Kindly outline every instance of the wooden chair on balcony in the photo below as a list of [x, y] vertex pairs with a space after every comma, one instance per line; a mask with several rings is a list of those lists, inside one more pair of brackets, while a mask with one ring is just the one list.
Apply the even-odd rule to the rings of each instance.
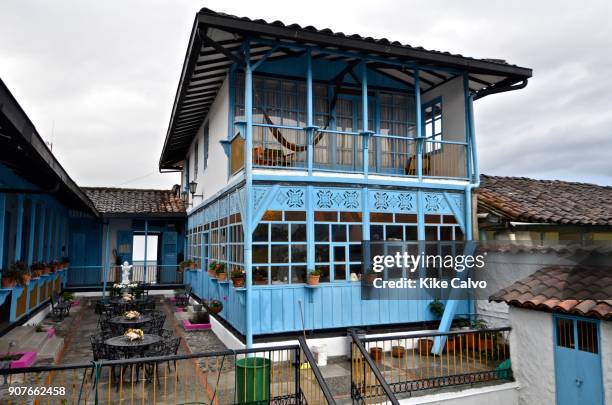
[[[416, 176], [418, 175], [417, 168], [417, 160], [416, 156], [412, 156], [408, 158], [408, 160], [405, 169], [405, 175]], [[428, 154], [422, 156], [422, 175], [427, 176], [431, 174], [431, 156]]]
[[295, 154], [292, 152], [285, 154], [282, 149], [264, 148], [259, 146], [253, 147], [253, 164], [261, 166], [285, 167], [292, 166], [295, 159]]

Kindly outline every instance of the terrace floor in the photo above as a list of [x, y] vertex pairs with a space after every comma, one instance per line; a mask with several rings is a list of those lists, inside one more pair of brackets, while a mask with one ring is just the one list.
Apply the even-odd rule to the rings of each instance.
[[[42, 323], [43, 329], [53, 327], [58, 338], [63, 340], [64, 344], [54, 363], [61, 365], [77, 364], [88, 365], [75, 369], [25, 375], [17, 374], [11, 376], [5, 385], [0, 379], [0, 404], [29, 402], [26, 398], [33, 399], [32, 395], [10, 395], [9, 387], [63, 387], [63, 395], [45, 396], [52, 403], [94, 403], [97, 399], [99, 403], [121, 403], [126, 400], [132, 403], [213, 403], [224, 404], [235, 403], [241, 392], [240, 386], [247, 386], [254, 390], [260, 389], [247, 380], [254, 377], [249, 373], [237, 374], [236, 362], [244, 359], [244, 355], [228, 354], [185, 359], [169, 363], [161, 362], [139, 367], [104, 367], [95, 371], [91, 365], [92, 353], [89, 336], [98, 334], [98, 317], [94, 311], [95, 301], [100, 298], [79, 298], [80, 304], [69, 316], [59, 323], [48, 316]], [[436, 377], [491, 370], [488, 360], [476, 357], [476, 353], [459, 353], [452, 356], [420, 356], [416, 350], [407, 350], [402, 358], [393, 357], [388, 349], [376, 363], [390, 385], [400, 391], [406, 381], [431, 379]], [[228, 349], [211, 330], [186, 332], [180, 324], [182, 319], [187, 319], [188, 314], [175, 311], [175, 307], [166, 296], [158, 295], [156, 299], [156, 307], [167, 315], [164, 328], [173, 330], [175, 335], [183, 338], [178, 354], [207, 353], [222, 352]], [[257, 353], [271, 360], [269, 392], [270, 396], [281, 400], [295, 393], [296, 357], [294, 350]], [[329, 358], [328, 365], [319, 368], [335, 398], [341, 403], [350, 403], [351, 361], [345, 357]], [[312, 388], [316, 386], [312, 372], [300, 371], [300, 386], [309, 404], [325, 403]], [[460, 390], [464, 388], [438, 385], [424, 391], [415, 391], [411, 395], [422, 395], [439, 391]], [[2, 337], [0, 343], [7, 342], [7, 337]], [[368, 380], [374, 382], [374, 377], [369, 375]], [[466, 381], [470, 385], [480, 381]], [[485, 384], [495, 383], [485, 380]]]

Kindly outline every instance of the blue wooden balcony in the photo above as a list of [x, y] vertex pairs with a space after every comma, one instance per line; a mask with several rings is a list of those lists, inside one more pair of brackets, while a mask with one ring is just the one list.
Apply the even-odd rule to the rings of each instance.
[[[311, 169], [312, 171], [363, 174], [371, 174], [387, 176], [457, 179], [464, 180], [469, 178], [468, 167], [468, 142], [434, 140], [430, 138], [414, 138], [384, 134], [329, 130], [314, 130], [312, 136], [309, 136], [309, 128], [263, 124], [253, 124], [253, 167], [261, 169], [277, 169], [303, 171]], [[244, 169], [244, 153], [232, 153], [231, 172], [235, 174]], [[229, 142], [231, 150], [242, 150], [244, 142], [239, 133]], [[422, 150], [420, 172], [418, 161], [418, 150]]]

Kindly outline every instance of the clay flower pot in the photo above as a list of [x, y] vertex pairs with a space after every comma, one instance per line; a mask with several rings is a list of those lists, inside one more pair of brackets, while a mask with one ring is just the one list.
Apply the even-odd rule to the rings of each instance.
[[392, 357], [397, 358], [402, 358], [405, 356], [406, 350], [403, 346], [393, 346], [391, 352]]
[[419, 339], [418, 342], [418, 346], [419, 354], [423, 356], [425, 356], [429, 355], [433, 347], [433, 340], [429, 339]]
[[47, 275], [50, 274], [51, 270], [51, 268], [47, 266], [43, 268], [43, 274]]
[[16, 280], [8, 278], [2, 278], [2, 288], [6, 289], [10, 289], [14, 288], [16, 284]]
[[379, 361], [382, 359], [383, 353], [383, 349], [379, 347], [373, 347], [369, 349], [370, 357], [375, 361]]
[[309, 274], [308, 277], [308, 285], [319, 285], [320, 279], [320, 275]]
[[209, 269], [207, 272], [208, 276], [211, 278], [216, 278], [217, 275], [215, 270], [213, 269]]
[[189, 268], [192, 269], [196, 269], [197, 263], [193, 262], [191, 264], [190, 262]]
[[220, 281], [226, 281], [227, 279], [227, 273], [223, 272], [222, 273], [218, 273], [216, 276], [219, 282]]
[[245, 284], [245, 278], [242, 276], [238, 277], [233, 277], [232, 280], [234, 288], [244, 288]]

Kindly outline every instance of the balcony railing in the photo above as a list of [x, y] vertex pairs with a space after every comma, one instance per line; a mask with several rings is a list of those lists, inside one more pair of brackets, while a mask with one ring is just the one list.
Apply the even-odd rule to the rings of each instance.
[[[153, 263], [146, 266], [142, 265], [134, 265], [131, 270], [129, 279], [133, 282], [140, 282], [148, 284], [178, 284], [182, 283], [182, 275], [179, 271], [179, 265], [160, 265]], [[105, 266], [80, 266], [74, 265], [69, 268], [68, 273], [68, 287], [85, 286], [101, 286], [104, 282]], [[122, 271], [121, 266], [113, 265], [109, 269], [106, 275], [106, 280], [107, 284], [120, 283], [122, 279]]]
[[261, 349], [229, 350], [219, 352], [94, 362], [83, 364], [45, 366], [22, 369], [0, 369], [0, 377], [8, 383], [0, 387], [0, 396], [9, 402], [24, 403], [76, 404], [175, 403], [234, 404], [238, 403], [303, 404], [336, 404], [317, 367], [305, 344]]
[[[315, 130], [312, 136], [312, 170], [352, 173], [364, 173], [364, 141], [367, 137], [368, 153], [368, 173], [406, 177], [415, 177], [419, 176], [417, 152], [420, 144], [422, 149], [421, 172], [423, 177], [450, 178], [464, 179], [469, 177], [468, 168], [468, 146], [466, 142], [444, 141], [425, 139], [420, 140], [401, 136], [378, 134], [365, 134], [349, 131]], [[309, 162], [308, 133], [306, 129], [299, 127], [262, 124], [253, 124], [253, 167], [306, 170]], [[230, 143], [231, 157], [231, 173], [235, 174], [244, 167], [244, 140], [237, 135]]]
[[[358, 339], [367, 354], [353, 349], [353, 397], [369, 397], [382, 395], [381, 382], [371, 377], [372, 373], [363, 375], [361, 368], [354, 366], [363, 362], [360, 358], [369, 357], [394, 395], [407, 394], [417, 391], [444, 387], [495, 381], [512, 380], [513, 376], [510, 364], [509, 338], [510, 328], [457, 331], [442, 333], [431, 333]], [[356, 337], [353, 333], [353, 345], [357, 346]]]

